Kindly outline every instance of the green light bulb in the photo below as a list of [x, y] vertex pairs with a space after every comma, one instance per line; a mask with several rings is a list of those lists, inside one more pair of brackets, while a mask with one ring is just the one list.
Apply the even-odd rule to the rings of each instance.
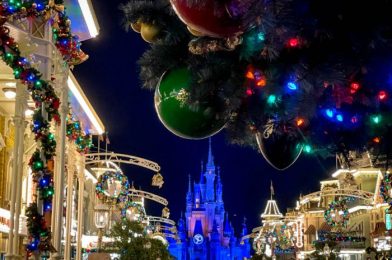
[[372, 117], [372, 120], [374, 124], [379, 124], [381, 121], [381, 116], [380, 115], [376, 115]]
[[312, 152], [312, 147], [308, 144], [304, 145], [304, 149], [303, 147], [304, 152], [309, 154], [310, 153]]
[[267, 100], [267, 103], [270, 105], [272, 105], [276, 103], [277, 97], [274, 95], [270, 95]]

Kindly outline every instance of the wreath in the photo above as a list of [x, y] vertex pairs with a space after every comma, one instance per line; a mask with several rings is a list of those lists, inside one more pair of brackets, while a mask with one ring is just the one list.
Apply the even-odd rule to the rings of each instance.
[[[347, 205], [347, 202], [352, 200], [352, 198], [350, 197], [343, 197], [329, 204], [328, 209], [326, 209], [324, 213], [324, 217], [328, 225], [332, 227], [342, 227], [346, 228], [349, 220], [349, 213]], [[342, 217], [341, 218], [337, 220], [336, 217], [337, 215]], [[339, 213], [341, 210], [343, 213], [341, 216]], [[335, 214], [334, 218], [333, 214]]]
[[130, 199], [125, 203], [125, 204], [123, 208], [121, 210], [121, 214], [122, 218], [126, 218], [126, 216], [127, 210], [131, 209], [132, 210], [136, 210], [136, 213], [139, 214], [138, 221], [141, 222], [145, 217], [146, 216], [144, 207], [140, 204], [135, 202]]
[[[129, 192], [129, 185], [128, 178], [124, 175], [119, 172], [114, 172], [108, 171], [99, 176], [96, 186], [96, 193], [99, 199], [103, 201], [111, 202], [115, 201], [116, 202], [119, 197], [126, 196]], [[114, 191], [112, 196], [108, 191], [108, 182], [112, 183], [115, 181], [120, 181], [121, 183], [121, 188], [119, 192]]]

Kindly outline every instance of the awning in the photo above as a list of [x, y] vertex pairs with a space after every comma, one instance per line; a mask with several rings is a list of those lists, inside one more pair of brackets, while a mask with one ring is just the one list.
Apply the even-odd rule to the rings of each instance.
[[327, 232], [331, 231], [332, 227], [325, 222], [324, 222], [319, 229], [319, 231], [323, 231]]
[[310, 225], [306, 231], [303, 233], [306, 235], [315, 235], [316, 233], [316, 229], [314, 225]]

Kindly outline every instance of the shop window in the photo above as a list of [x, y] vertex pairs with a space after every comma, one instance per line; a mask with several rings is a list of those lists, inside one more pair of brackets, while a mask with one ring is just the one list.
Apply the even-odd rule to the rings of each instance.
[[391, 218], [391, 214], [386, 213], [385, 216], [385, 220], [386, 228], [387, 230], [391, 230], [392, 228]]

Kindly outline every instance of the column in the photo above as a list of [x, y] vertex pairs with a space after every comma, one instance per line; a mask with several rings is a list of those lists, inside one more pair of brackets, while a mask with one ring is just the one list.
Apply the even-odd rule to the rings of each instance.
[[21, 130], [23, 127], [24, 109], [26, 101], [24, 94], [26, 90], [24, 85], [18, 83], [16, 89], [15, 112], [14, 120], [15, 130], [15, 137], [13, 151], [13, 165], [11, 179], [11, 191], [10, 214], [10, 226], [8, 242], [6, 255], [6, 259], [13, 259], [14, 255], [14, 245], [13, 241], [15, 228], [15, 208], [18, 174], [18, 162], [19, 156], [23, 158], [23, 153], [19, 155], [20, 148], [20, 144], [23, 143], [23, 133], [21, 136]]
[[79, 187], [78, 194], [78, 217], [77, 238], [77, 251], [76, 260], [82, 260], [82, 256], [81, 252], [82, 248], [82, 237], [84, 229], [84, 218], [83, 214], [84, 204], [84, 187], [85, 175], [84, 177], [85, 164], [84, 160], [85, 160], [84, 156], [79, 155], [78, 166], [78, 183], [79, 181], [78, 189]]
[[28, 99], [28, 93], [26, 89], [21, 86], [23, 91], [22, 99], [25, 100], [22, 104], [22, 111], [23, 111], [21, 119], [22, 119], [21, 127], [18, 129], [21, 139], [19, 143], [18, 149], [17, 168], [16, 192], [15, 219], [14, 229], [13, 244], [13, 255], [17, 258], [19, 255], [19, 244], [20, 238], [19, 233], [21, 204], [22, 186], [22, 179], [25, 167], [24, 160], [24, 134], [27, 123], [25, 120], [25, 112], [27, 108], [27, 104], [26, 100]]
[[68, 112], [68, 87], [67, 82], [68, 76], [68, 72], [64, 75], [59, 87], [60, 91], [60, 99], [61, 105], [59, 110], [61, 122], [60, 127], [58, 131], [58, 144], [56, 153], [55, 164], [55, 174], [54, 178], [55, 184], [55, 194], [53, 206], [53, 220], [52, 224], [53, 240], [53, 245], [57, 251], [52, 256], [53, 259], [62, 259], [62, 254], [61, 250], [62, 248], [61, 244], [63, 225], [63, 212], [64, 190], [65, 171], [66, 143], [66, 119]]
[[71, 241], [72, 221], [73, 187], [73, 183], [75, 168], [75, 157], [74, 152], [75, 154], [75, 148], [73, 143], [69, 143], [68, 152], [67, 175], [67, 182], [66, 213], [66, 223], [65, 238], [64, 259], [71, 259]]

